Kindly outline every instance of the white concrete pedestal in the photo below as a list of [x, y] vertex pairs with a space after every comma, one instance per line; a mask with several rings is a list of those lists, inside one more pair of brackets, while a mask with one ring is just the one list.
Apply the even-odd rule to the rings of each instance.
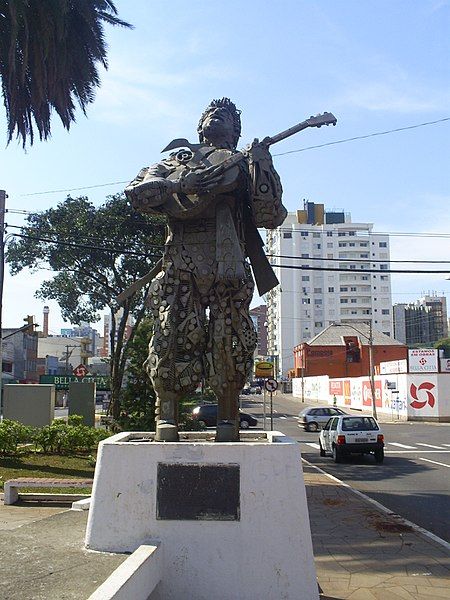
[[[210, 432], [188, 432], [180, 442], [154, 442], [152, 433], [121, 433], [102, 442], [99, 450], [86, 536], [86, 546], [93, 550], [116, 552], [133, 552], [140, 544], [160, 542], [163, 578], [151, 598], [169, 600], [281, 600], [318, 600], [318, 594], [299, 445], [279, 432], [241, 432], [241, 441], [234, 443], [215, 443]], [[238, 510], [233, 520], [216, 520], [213, 512], [196, 520], [173, 519], [168, 520], [160, 518], [161, 496], [156, 492], [161, 465], [191, 465], [193, 473], [200, 466], [211, 465], [221, 467], [231, 466], [238, 475]], [[180, 483], [180, 490], [189, 504], [189, 490]]]

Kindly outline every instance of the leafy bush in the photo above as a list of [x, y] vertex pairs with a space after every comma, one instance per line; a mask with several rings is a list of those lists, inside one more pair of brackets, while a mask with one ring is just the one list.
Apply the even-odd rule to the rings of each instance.
[[[103, 429], [97, 429], [81, 424], [74, 425], [65, 423], [59, 420], [55, 420], [52, 424], [44, 427], [36, 432], [35, 439], [35, 443], [37, 447], [41, 447], [44, 453], [56, 453], [73, 454], [79, 452], [87, 452], [96, 447], [101, 440], [109, 436], [109, 433]], [[74, 423], [79, 423], [79, 419], [74, 419]], [[77, 414], [72, 417], [78, 417]]]
[[19, 451], [19, 445], [32, 442], [33, 441], [34, 431], [32, 427], [26, 426], [21, 423], [12, 420], [4, 419], [0, 424], [0, 454], [5, 455], [16, 455]]
[[74, 414], [68, 416], [67, 423], [69, 425], [76, 426], [85, 424], [84, 423], [84, 417], [81, 415]]

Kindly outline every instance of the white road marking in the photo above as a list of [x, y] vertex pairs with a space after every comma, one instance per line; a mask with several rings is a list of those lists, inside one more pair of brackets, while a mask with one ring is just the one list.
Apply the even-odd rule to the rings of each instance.
[[318, 443], [304, 443], [307, 445], [311, 447], [316, 449], [320, 449], [320, 447]]
[[403, 444], [399, 443], [392, 442], [388, 442], [388, 445], [391, 446], [391, 445], [400, 447], [406, 449], [415, 449], [415, 447], [413, 446]]
[[450, 444], [447, 444], [446, 443], [442, 444], [443, 446], [450, 447]]
[[385, 450], [385, 454], [387, 453], [391, 454], [395, 453], [396, 454], [416, 454], [421, 453], [419, 454], [428, 453], [437, 453], [441, 454], [446, 453], [450, 453], [450, 450], [424, 450], [418, 449], [416, 450]]
[[285, 416], [281, 416], [278, 418], [282, 419], [286, 419], [285, 420], [288, 418]]
[[417, 443], [418, 446], [422, 446], [437, 449], [442, 449], [442, 446], [440, 446], [424, 443]]
[[450, 468], [450, 465], [448, 464], [443, 463], [436, 461], [431, 460], [424, 458], [419, 457], [420, 459], [420, 460], [432, 463], [438, 465], [443, 466], [449, 468]]

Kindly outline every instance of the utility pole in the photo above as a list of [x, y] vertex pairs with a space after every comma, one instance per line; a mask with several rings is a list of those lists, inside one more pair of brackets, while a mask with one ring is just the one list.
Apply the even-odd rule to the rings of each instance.
[[372, 320], [369, 320], [369, 336], [368, 340], [369, 344], [369, 360], [370, 380], [372, 400], [372, 413], [374, 418], [377, 419], [376, 401], [376, 397], [375, 395], [376, 391], [375, 386], [374, 367], [373, 346], [373, 327]]
[[2, 336], [2, 314], [3, 296], [4, 276], [5, 254], [5, 221], [6, 199], [6, 194], [5, 190], [0, 190], [0, 234], [1, 238], [0, 243], [0, 414], [2, 414], [3, 409], [2, 405], [3, 387], [3, 359]]

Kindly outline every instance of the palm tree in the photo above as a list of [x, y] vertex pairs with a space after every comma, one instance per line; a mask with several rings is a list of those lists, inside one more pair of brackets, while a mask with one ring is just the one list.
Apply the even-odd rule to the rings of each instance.
[[0, 0], [0, 76], [7, 119], [9, 144], [15, 132], [25, 146], [27, 141], [33, 144], [35, 126], [42, 141], [50, 136], [50, 116], [54, 108], [67, 130], [75, 119], [75, 110], [77, 102], [85, 114], [87, 105], [94, 100], [96, 87], [101, 84], [97, 67], [99, 62], [107, 69], [107, 49], [104, 37], [103, 23], [128, 27], [132, 26], [118, 18], [114, 2], [110, 0]]

